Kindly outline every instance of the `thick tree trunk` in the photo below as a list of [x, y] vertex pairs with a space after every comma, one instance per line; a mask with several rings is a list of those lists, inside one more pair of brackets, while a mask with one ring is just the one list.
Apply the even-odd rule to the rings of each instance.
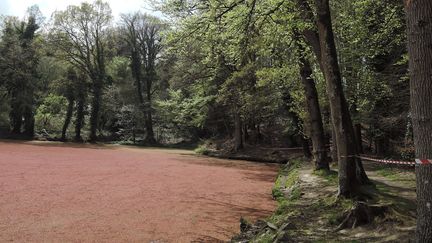
[[146, 91], [147, 97], [147, 103], [146, 116], [146, 120], [145, 122], [147, 135], [146, 138], [147, 143], [154, 144], [156, 143], [156, 140], [154, 136], [153, 124], [152, 115], [152, 98], [151, 87], [152, 89], [151, 81], [147, 81], [147, 87]]
[[249, 141], [249, 137], [248, 126], [245, 122], [243, 125], [243, 141], [246, 143], [250, 142]]
[[305, 57], [305, 51], [299, 42], [298, 44], [299, 56], [299, 61], [300, 73], [306, 98], [306, 102], [309, 116], [310, 120], [311, 137], [313, 150], [313, 160], [316, 170], [324, 169], [325, 170], [329, 170], [329, 159], [327, 155], [327, 150], [325, 144], [325, 138], [324, 131], [318, 97], [318, 93], [316, 88], [314, 79], [312, 77], [312, 69], [309, 62]]
[[358, 151], [359, 153], [363, 153], [363, 148], [362, 137], [361, 128], [361, 124], [357, 123], [356, 125], [355, 123], [355, 136], [357, 141]]
[[155, 144], [156, 142], [156, 140], [154, 136], [153, 124], [152, 117], [152, 112], [148, 110], [147, 110], [145, 123], [146, 127], [147, 134], [146, 138], [146, 142], [151, 144]]
[[[407, 16], [408, 46], [410, 78], [411, 114], [414, 136], [414, 141], [417, 159], [432, 159], [432, 1], [428, 0], [406, 0], [405, 5]], [[416, 242], [432, 242], [432, 164], [416, 165], [417, 197], [417, 219]]]
[[74, 140], [77, 141], [82, 141], [81, 132], [81, 130], [84, 124], [85, 108], [85, 103], [84, 94], [82, 97], [78, 97], [76, 108], [77, 109], [76, 111], [75, 136]]
[[92, 107], [90, 121], [90, 141], [92, 142], [96, 142], [97, 140], [97, 134], [99, 118], [100, 104], [102, 96], [102, 86], [103, 80], [101, 79], [97, 79], [99, 80], [94, 80], [93, 90], [93, 94]]
[[10, 120], [11, 130], [12, 134], [20, 134], [21, 132], [22, 121], [21, 104], [17, 96], [16, 92], [12, 92], [11, 99], [11, 103], [10, 107], [11, 109], [9, 114]]
[[62, 130], [61, 140], [65, 141], [66, 139], [66, 133], [70, 123], [72, 116], [73, 112], [74, 100], [72, 97], [69, 97], [68, 100], [68, 105], [65, 119], [64, 124]]
[[359, 193], [358, 187], [363, 182], [358, 178], [356, 172], [358, 164], [362, 162], [354, 157], [357, 156], [357, 147], [352, 123], [347, 103], [344, 96], [337, 56], [331, 20], [329, 0], [315, 0], [317, 12], [317, 22], [321, 53], [321, 61], [326, 81], [327, 92], [329, 97], [331, 112], [332, 122], [335, 129], [336, 141], [338, 150], [339, 170], [339, 195], [345, 197], [352, 197]]
[[301, 137], [302, 146], [303, 150], [304, 157], [308, 159], [312, 158], [312, 154], [310, 150], [309, 143], [308, 139], [307, 139], [303, 137]]
[[135, 80], [135, 84], [138, 98], [141, 105], [144, 104], [144, 98], [142, 90], [142, 74], [141, 59], [139, 55], [139, 52], [135, 50], [133, 50], [131, 56], [131, 64], [132, 74]]
[[335, 128], [334, 130], [332, 123], [331, 125], [330, 123], [332, 132], [331, 141], [332, 139], [331, 146], [331, 157], [333, 162], [338, 162], [338, 156], [336, 140]]
[[23, 133], [26, 137], [31, 138], [35, 137], [34, 136], [34, 131], [35, 121], [33, 109], [32, 105], [27, 105], [27, 106], [24, 110], [23, 114], [24, 120], [24, 129]]
[[235, 128], [234, 133], [234, 151], [236, 151], [236, 152], [242, 149], [243, 149], [242, 130], [242, 123], [240, 115], [237, 111], [234, 116], [234, 123]]

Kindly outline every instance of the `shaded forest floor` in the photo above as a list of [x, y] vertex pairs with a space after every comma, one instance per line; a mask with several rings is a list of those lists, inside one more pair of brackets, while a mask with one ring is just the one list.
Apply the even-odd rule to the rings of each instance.
[[202, 144], [195, 149], [196, 153], [208, 156], [226, 159], [237, 160], [245, 160], [258, 162], [275, 163], [284, 164], [293, 159], [297, 159], [302, 157], [302, 148], [288, 148], [268, 147], [256, 145], [249, 145], [245, 144], [243, 149], [236, 151], [232, 149], [234, 146], [233, 141], [229, 140], [222, 143], [221, 141], [211, 141], [209, 140]]
[[254, 226], [244, 221], [241, 226], [242, 233], [233, 238], [232, 242], [408, 242], [413, 241], [415, 229], [415, 211], [416, 207], [415, 196], [415, 177], [413, 172], [395, 168], [391, 169], [385, 168], [378, 165], [366, 162], [365, 166], [368, 174], [374, 185], [367, 188], [367, 192], [373, 197], [366, 202], [370, 205], [383, 205], [387, 209], [384, 214], [374, 219], [372, 223], [354, 228], [336, 230], [347, 214], [354, 206], [354, 202], [350, 200], [337, 199], [337, 173], [334, 167], [330, 174], [314, 173], [309, 163], [296, 161], [281, 171], [273, 189], [273, 195], [278, 201], [278, 208], [272, 216], [263, 221], [258, 221]]

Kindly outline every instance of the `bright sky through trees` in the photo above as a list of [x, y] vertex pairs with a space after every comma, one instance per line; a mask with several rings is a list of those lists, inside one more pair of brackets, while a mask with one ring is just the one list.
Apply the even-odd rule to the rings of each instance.
[[[30, 6], [34, 5], [38, 5], [43, 14], [48, 19], [54, 11], [59, 10], [64, 10], [67, 6], [72, 4], [77, 5], [85, 0], [0, 0], [0, 14], [3, 15], [24, 16], [26, 9]], [[134, 12], [139, 10], [150, 13], [154, 15], [156, 13], [151, 13], [149, 4], [142, 0], [106, 0], [109, 4], [112, 9], [114, 17], [119, 20], [119, 15], [122, 13]], [[93, 2], [88, 0], [87, 0], [87, 2]]]

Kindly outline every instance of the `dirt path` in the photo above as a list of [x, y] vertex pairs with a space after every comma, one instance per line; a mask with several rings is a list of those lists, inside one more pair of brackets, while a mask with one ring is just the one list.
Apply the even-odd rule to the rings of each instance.
[[231, 235], [239, 230], [239, 218], [243, 216], [252, 220], [270, 215], [276, 206], [270, 195], [278, 167], [274, 165], [193, 157], [188, 151], [170, 150], [144, 149], [116, 146], [86, 146], [27, 143], [0, 142], [0, 242], [14, 241], [21, 242], [192, 242], [227, 240]]

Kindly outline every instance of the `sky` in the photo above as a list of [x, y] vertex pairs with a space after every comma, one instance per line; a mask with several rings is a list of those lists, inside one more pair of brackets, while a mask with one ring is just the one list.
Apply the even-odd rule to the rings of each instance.
[[[24, 16], [28, 7], [34, 5], [38, 5], [45, 18], [48, 19], [50, 18], [52, 13], [57, 10], [63, 10], [69, 5], [77, 5], [83, 2], [94, 2], [91, 0], [0, 0], [0, 15], [11, 15], [20, 17]], [[115, 19], [119, 19], [119, 15], [122, 13], [137, 12], [135, 11], [141, 10], [150, 14], [157, 15], [157, 14], [150, 11], [150, 7], [145, 0], [103, 0], [109, 3], [113, 13]]]

